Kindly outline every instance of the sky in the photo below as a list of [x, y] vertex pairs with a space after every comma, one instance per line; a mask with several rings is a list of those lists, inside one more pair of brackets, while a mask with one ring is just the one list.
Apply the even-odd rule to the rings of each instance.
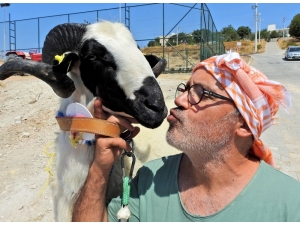
[[[24, 20], [26, 19], [81, 12], [97, 10], [102, 10], [98, 15], [94, 12], [83, 14], [74, 14], [69, 17], [70, 22], [85, 23], [91, 23], [96, 22], [97, 18], [102, 19], [125, 22], [125, 11], [120, 8], [125, 6], [125, 2], [122, 3], [110, 1], [112, 3], [95, 3], [101, 1], [71, 1], [60, 1], [52, 0], [51, 2], [37, 3], [39, 1], [17, 1], [7, 1], [11, 5], [7, 7], [0, 8], [0, 51], [4, 51], [4, 32], [5, 34], [5, 50], [8, 50], [10, 45], [8, 20], [10, 15], [10, 20], [17, 20], [16, 31], [17, 35], [15, 41], [18, 49], [27, 48], [41, 48], [46, 34], [56, 24], [68, 22], [68, 16], [42, 18], [38, 21], [36, 20]], [[257, 3], [257, 11], [259, 15], [257, 26], [257, 30], [266, 29], [271, 24], [275, 24], [277, 30], [290, 25], [291, 21], [296, 14], [300, 13], [300, 4], [295, 1], [285, 1], [285, 3], [271, 3], [267, 1], [262, 2], [235, 3], [239, 1], [228, 3], [222, 3], [214, 1], [206, 1], [206, 5], [210, 12], [217, 30], [219, 31], [223, 28], [231, 25], [236, 29], [241, 26], [248, 26], [253, 33], [256, 29], [255, 18], [255, 11], [254, 6]], [[148, 43], [150, 39], [162, 35], [164, 26], [164, 34], [174, 34], [177, 32], [184, 32], [188, 33], [200, 27], [200, 14], [195, 9], [188, 13], [189, 8], [177, 5], [165, 4], [165, 16], [163, 21], [162, 16], [162, 4], [157, 4], [144, 7], [136, 7], [131, 9], [130, 14], [130, 28], [135, 39], [138, 40], [140, 47], [144, 47]], [[187, 3], [172, 1], [172, 3], [180, 4], [192, 7], [194, 4], [192, 0]], [[127, 5], [136, 5], [145, 3], [130, 1]], [[116, 8], [113, 10], [102, 11], [111, 8]], [[6, 22], [4, 27], [4, 16]]]

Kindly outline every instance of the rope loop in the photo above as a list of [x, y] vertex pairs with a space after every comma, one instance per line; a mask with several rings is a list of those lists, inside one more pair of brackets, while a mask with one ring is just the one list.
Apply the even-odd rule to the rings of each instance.
[[[125, 140], [131, 145], [132, 151], [130, 152], [124, 151], [121, 156], [121, 165], [123, 176], [123, 187], [122, 204], [121, 209], [118, 211], [117, 216], [120, 222], [127, 222], [130, 217], [129, 201], [130, 195], [130, 184], [132, 177], [136, 158], [134, 154], [134, 143], [132, 139], [128, 139], [130, 140]], [[129, 174], [127, 177], [125, 171], [124, 159], [125, 155], [132, 158], [131, 166], [130, 169]]]

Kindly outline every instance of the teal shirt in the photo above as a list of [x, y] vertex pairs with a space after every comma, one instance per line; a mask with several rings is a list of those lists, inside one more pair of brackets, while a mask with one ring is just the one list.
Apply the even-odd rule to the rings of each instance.
[[[296, 221], [300, 222], [300, 182], [271, 167], [263, 161], [261, 161], [259, 168], [249, 183], [235, 199], [224, 208], [215, 214], [208, 216], [201, 216], [188, 213], [185, 209], [182, 203], [179, 192], [177, 179], [179, 166], [182, 154], [165, 157], [148, 162], [140, 168], [136, 176], [131, 183], [131, 189], [129, 202], [129, 206], [131, 213], [130, 222], [136, 221], [147, 222], [161, 222], [165, 221], [172, 222], [187, 222], [191, 221], [206, 222], [228, 222], [232, 221], [241, 222], [269, 222]], [[118, 221], [116, 216], [121, 206], [121, 199], [117, 198], [112, 200], [108, 206], [109, 221]]]

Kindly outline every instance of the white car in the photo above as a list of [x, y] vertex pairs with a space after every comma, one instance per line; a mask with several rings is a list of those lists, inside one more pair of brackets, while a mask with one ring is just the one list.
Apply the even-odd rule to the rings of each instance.
[[285, 53], [285, 58], [286, 60], [295, 59], [300, 59], [300, 46], [288, 46], [288, 47]]

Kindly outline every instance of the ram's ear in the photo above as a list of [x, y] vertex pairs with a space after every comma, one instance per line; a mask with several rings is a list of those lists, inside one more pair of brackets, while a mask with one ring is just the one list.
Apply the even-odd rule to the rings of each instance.
[[75, 62], [79, 60], [79, 57], [77, 53], [72, 52], [68, 52], [61, 55], [56, 55], [54, 58], [52, 65], [53, 71], [56, 72], [66, 74], [70, 71], [73, 66]]
[[145, 57], [149, 63], [152, 69], [161, 59], [160, 58], [154, 55], [150, 55], [144, 54]]
[[154, 55], [148, 55], [144, 54], [145, 57], [149, 63], [153, 71], [156, 78], [165, 70], [167, 63], [167, 62], [164, 58], [160, 58]]

